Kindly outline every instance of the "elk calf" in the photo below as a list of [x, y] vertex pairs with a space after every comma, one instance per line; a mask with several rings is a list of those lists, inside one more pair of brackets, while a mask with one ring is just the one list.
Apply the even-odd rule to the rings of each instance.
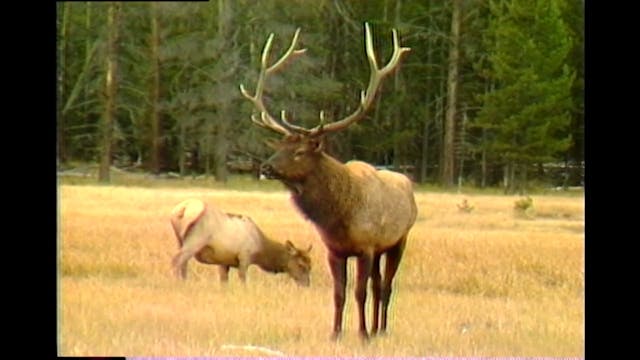
[[230, 267], [238, 268], [239, 276], [242, 282], [246, 282], [246, 271], [251, 264], [255, 264], [265, 271], [273, 273], [287, 272], [299, 286], [309, 286], [310, 281], [309, 274], [311, 265], [309, 255], [310, 247], [306, 250], [297, 249], [289, 240], [284, 245], [268, 238], [249, 216], [226, 213], [197, 199], [188, 199], [175, 206], [171, 213], [171, 223], [180, 248], [179, 252], [172, 260], [173, 269], [177, 276], [186, 279], [187, 267], [188, 260], [193, 257], [201, 263], [219, 265], [220, 271], [220, 278], [222, 282], [228, 281], [228, 272]]

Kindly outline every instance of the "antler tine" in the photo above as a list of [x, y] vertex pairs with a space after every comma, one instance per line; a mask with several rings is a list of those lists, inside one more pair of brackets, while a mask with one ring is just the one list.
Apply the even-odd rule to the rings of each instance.
[[255, 92], [255, 95], [251, 96], [242, 83], [240, 86], [240, 90], [243, 96], [252, 102], [257, 109], [261, 112], [260, 122], [252, 114], [251, 121], [262, 127], [286, 135], [290, 135], [295, 129], [290, 127], [291, 124], [287, 123], [280, 124], [269, 114], [263, 101], [263, 94], [266, 78], [270, 74], [276, 71], [291, 58], [305, 53], [307, 49], [295, 49], [301, 28], [298, 28], [294, 35], [289, 49], [285, 52], [281, 58], [272, 65], [268, 66], [269, 53], [272, 45], [274, 34], [270, 34], [264, 46], [261, 58], [261, 65]]
[[300, 126], [295, 125], [290, 123], [286, 118], [285, 110], [281, 110], [281, 121], [285, 128], [289, 130], [294, 132], [308, 135], [311, 134], [311, 130], [308, 129]]
[[323, 133], [339, 131], [360, 120], [371, 106], [382, 80], [397, 67], [403, 53], [410, 51], [410, 47], [400, 47], [396, 29], [392, 29], [393, 45], [393, 52], [390, 60], [384, 67], [380, 68], [377, 62], [369, 23], [365, 23], [365, 41], [366, 53], [370, 66], [370, 74], [369, 83], [366, 90], [361, 91], [360, 102], [357, 108], [353, 113], [342, 119], [333, 123], [325, 124], [323, 114], [321, 113], [320, 125], [310, 129], [291, 124], [286, 118], [284, 110], [279, 121], [269, 114], [263, 101], [263, 94], [266, 78], [270, 74], [278, 70], [291, 58], [305, 53], [306, 49], [295, 49], [299, 37], [300, 27], [296, 31], [288, 50], [272, 65], [268, 67], [268, 59], [273, 40], [274, 34], [270, 34], [264, 47], [261, 58], [261, 66], [255, 93], [252, 97], [241, 83], [240, 88], [242, 95], [250, 100], [261, 113], [260, 120], [252, 115], [251, 120], [258, 125], [285, 135], [296, 133], [311, 136], [317, 136]]
[[361, 97], [359, 106], [353, 113], [338, 121], [325, 125], [321, 124], [308, 131], [316, 136], [323, 133], [340, 131], [345, 128], [364, 117], [365, 112], [369, 109], [372, 104], [382, 79], [395, 69], [398, 65], [401, 57], [403, 53], [410, 51], [410, 48], [400, 46], [396, 29], [392, 29], [393, 43], [393, 53], [390, 60], [384, 67], [380, 69], [377, 63], [369, 24], [365, 22], [365, 40], [366, 52], [369, 62], [371, 71], [370, 75], [369, 84], [366, 91], [361, 91]]
[[[267, 125], [269, 121], [259, 120], [254, 113], [251, 116], [251, 121], [255, 124], [263, 128], [273, 130], [272, 128]], [[263, 114], [262, 112], [261, 114]]]
[[[296, 46], [301, 29], [297, 28], [294, 34], [291, 44], [289, 48], [281, 58], [275, 63], [267, 69], [267, 74], [277, 71], [289, 58], [293, 56], [297, 56], [301, 55], [305, 53], [307, 49], [306, 48], [295, 50], [295, 46]], [[266, 59], [268, 51], [265, 54], [264, 50], [262, 60], [264, 65], [266, 66]], [[273, 32], [270, 36], [271, 41], [273, 37]]]

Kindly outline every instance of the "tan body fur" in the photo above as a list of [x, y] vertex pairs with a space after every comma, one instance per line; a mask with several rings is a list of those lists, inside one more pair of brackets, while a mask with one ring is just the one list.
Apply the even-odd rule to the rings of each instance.
[[[326, 154], [322, 150], [322, 140], [311, 137], [287, 136], [280, 144], [276, 153], [262, 165], [262, 171], [268, 177], [281, 180], [291, 191], [293, 201], [305, 216], [315, 224], [329, 252], [329, 263], [334, 281], [334, 299], [335, 305], [333, 338], [337, 338], [342, 331], [342, 314], [345, 301], [346, 273], [346, 259], [352, 256], [357, 257], [356, 298], [360, 315], [360, 332], [364, 339], [368, 337], [364, 311], [368, 279], [372, 279], [374, 313], [372, 332], [385, 331], [387, 323], [387, 310], [390, 299], [392, 283], [404, 250], [409, 230], [413, 225], [417, 216], [417, 207], [413, 193], [413, 185], [407, 177], [399, 173], [385, 170], [378, 170], [365, 162], [353, 161], [343, 164]], [[381, 277], [380, 260], [382, 255], [386, 255], [385, 276]]]
[[256, 264], [264, 270], [275, 273], [282, 272], [288, 272], [300, 285], [308, 285], [310, 264], [307, 251], [297, 249], [289, 242], [281, 244], [266, 237], [260, 229], [250, 217], [242, 215], [228, 214], [197, 199], [188, 199], [175, 206], [171, 213], [171, 223], [180, 247], [180, 252], [173, 258], [173, 267], [178, 276], [186, 279], [187, 263], [192, 256], [202, 263], [219, 265], [221, 272], [221, 281], [227, 281], [229, 267], [238, 268], [240, 279], [245, 282], [247, 268], [252, 264]]
[[392, 171], [378, 170], [365, 162], [353, 161], [343, 164], [323, 153], [313, 177], [306, 179], [303, 193], [293, 195], [294, 200], [306, 216], [316, 224], [327, 247], [334, 252], [346, 255], [357, 255], [361, 253], [380, 253], [396, 244], [401, 237], [407, 233], [415, 221], [417, 214], [417, 208], [413, 194], [413, 185], [406, 176]]
[[[413, 195], [411, 181], [403, 175], [388, 171], [376, 171], [371, 165], [356, 161], [343, 164], [324, 153], [323, 141], [326, 134], [339, 132], [365, 117], [365, 113], [372, 107], [378, 89], [383, 79], [396, 69], [403, 53], [409, 52], [411, 48], [400, 46], [397, 30], [393, 29], [393, 52], [389, 61], [383, 66], [379, 66], [374, 49], [370, 26], [365, 22], [365, 48], [370, 70], [369, 84], [366, 89], [360, 92], [360, 102], [353, 112], [341, 119], [327, 123], [324, 117], [324, 112], [320, 111], [320, 122], [315, 128], [307, 128], [290, 122], [283, 110], [279, 120], [270, 114], [263, 100], [265, 82], [268, 76], [278, 71], [290, 59], [304, 54], [307, 49], [297, 49], [300, 28], [296, 30], [290, 46], [278, 60], [270, 64], [268, 60], [274, 34], [270, 34], [263, 49], [255, 92], [252, 96], [244, 86], [240, 86], [241, 94], [255, 105], [261, 116], [251, 116], [252, 123], [285, 136], [279, 144], [271, 143], [276, 151], [261, 167], [261, 174], [268, 178], [281, 180], [291, 191], [294, 202], [307, 218], [315, 224], [329, 252], [329, 264], [334, 282], [334, 327], [332, 338], [337, 339], [342, 331], [342, 314], [344, 309], [346, 280], [346, 259], [352, 256], [357, 257], [356, 299], [358, 304], [360, 334], [364, 340], [369, 338], [364, 313], [368, 280], [372, 278], [373, 308], [373, 322], [372, 333], [386, 330], [388, 308], [393, 280], [403, 253], [409, 230], [415, 221], [417, 214], [417, 207]], [[380, 259], [383, 254], [386, 258], [384, 280], [380, 273]], [[380, 304], [383, 311], [379, 317]]]
[[366, 163], [358, 161], [353, 161], [346, 164], [347, 169], [353, 174], [352, 181], [358, 183], [363, 194], [362, 201], [357, 208], [351, 208], [354, 212], [349, 227], [348, 235], [356, 247], [365, 251], [381, 252], [396, 244], [398, 239], [406, 234], [416, 219], [417, 209], [413, 194], [413, 186], [410, 180], [405, 176], [395, 172], [384, 170], [377, 171], [374, 167]]

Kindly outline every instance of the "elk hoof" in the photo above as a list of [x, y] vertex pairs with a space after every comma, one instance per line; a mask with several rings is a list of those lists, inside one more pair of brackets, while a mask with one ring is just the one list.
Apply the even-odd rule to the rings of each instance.
[[341, 332], [339, 331], [335, 331], [331, 333], [330, 340], [336, 342], [340, 340], [341, 336]]
[[176, 278], [178, 278], [180, 280], [186, 280], [186, 274], [182, 272], [182, 271], [178, 269], [179, 270], [174, 270], [173, 272]]
[[386, 330], [379, 330], [375, 333], [371, 335], [374, 335], [378, 337], [383, 337], [387, 335], [387, 334]]
[[367, 333], [366, 331], [360, 331], [359, 334], [360, 339], [362, 343], [368, 343], [370, 339], [370, 337]]

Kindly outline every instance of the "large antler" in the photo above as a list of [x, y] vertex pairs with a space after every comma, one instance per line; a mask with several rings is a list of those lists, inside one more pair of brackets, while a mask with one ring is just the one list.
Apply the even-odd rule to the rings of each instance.
[[407, 47], [400, 47], [396, 29], [392, 29], [393, 41], [393, 52], [390, 60], [383, 68], [379, 68], [376, 58], [369, 24], [365, 22], [365, 30], [366, 52], [371, 70], [368, 87], [365, 91], [361, 91], [361, 98], [359, 106], [353, 113], [338, 121], [325, 125], [322, 117], [319, 125], [312, 129], [302, 131], [308, 134], [317, 135], [324, 133], [340, 131], [355, 122], [363, 118], [365, 113], [371, 106], [383, 78], [393, 71], [398, 65], [402, 54], [411, 50]]
[[319, 125], [311, 129], [291, 124], [286, 120], [284, 110], [281, 114], [281, 121], [279, 122], [269, 115], [262, 100], [265, 77], [281, 66], [290, 56], [303, 54], [307, 49], [294, 50], [300, 29], [296, 31], [290, 47], [280, 60], [267, 69], [267, 59], [274, 34], [270, 35], [264, 48], [262, 56], [262, 63], [255, 96], [250, 96], [244, 87], [240, 84], [240, 89], [245, 97], [252, 101], [261, 113], [261, 122], [252, 115], [252, 121], [262, 127], [287, 135], [293, 132], [313, 136], [317, 136], [323, 133], [339, 131], [360, 120], [371, 106], [382, 80], [397, 67], [402, 54], [411, 49], [407, 47], [400, 47], [396, 29], [392, 29], [393, 41], [393, 52], [390, 60], [383, 68], [379, 68], [376, 58], [369, 24], [365, 22], [365, 32], [366, 52], [369, 62], [371, 72], [367, 89], [361, 92], [361, 98], [359, 106], [353, 113], [342, 119], [325, 125], [322, 111]]
[[[268, 58], [274, 35], [273, 33], [270, 34], [264, 47], [261, 59], [261, 66], [254, 96], [251, 96], [241, 83], [240, 87], [241, 93], [255, 105], [260, 112], [260, 121], [253, 114], [251, 117], [252, 121], [259, 126], [272, 130], [285, 135], [291, 134], [291, 130], [278, 123], [268, 112], [262, 99], [265, 81], [268, 75], [276, 71], [291, 57], [300, 55], [304, 53], [306, 49], [295, 50], [300, 31], [299, 27], [295, 33], [289, 48], [279, 60], [272, 65], [268, 67]], [[281, 115], [284, 123], [287, 124], [286, 120], [284, 120], [284, 110]]]

